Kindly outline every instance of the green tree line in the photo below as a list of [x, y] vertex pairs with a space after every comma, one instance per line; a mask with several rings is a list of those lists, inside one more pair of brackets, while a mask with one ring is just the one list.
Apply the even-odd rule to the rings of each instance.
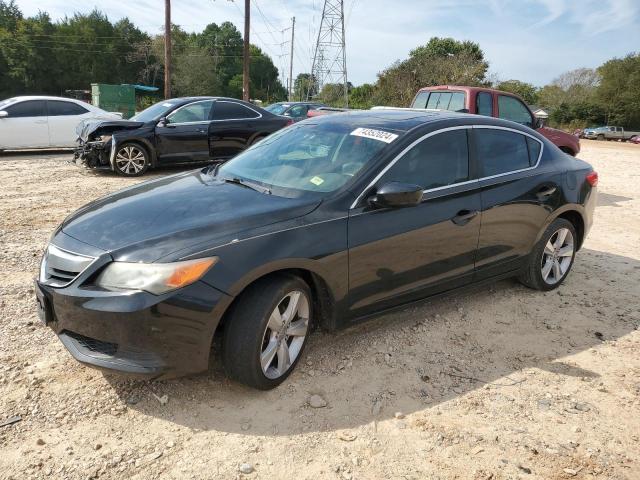
[[[608, 124], [632, 128], [640, 128], [640, 54], [632, 53], [623, 58], [614, 58], [595, 69], [581, 68], [564, 73], [547, 85], [540, 87], [515, 79], [497, 82], [489, 73], [489, 65], [479, 45], [473, 42], [434, 37], [425, 44], [412, 50], [408, 58], [397, 62], [380, 72], [375, 83], [349, 87], [349, 107], [354, 108], [369, 108], [375, 105], [408, 107], [419, 88], [438, 85], [462, 85], [491, 87], [518, 94], [530, 105], [537, 105], [550, 112], [549, 123], [554, 126], [569, 129]], [[343, 86], [327, 84], [318, 92], [317, 83], [309, 73], [299, 75], [294, 84], [296, 97], [303, 98], [309, 90], [319, 99], [333, 106], [343, 107]]]
[[[91, 83], [140, 83], [164, 89], [164, 35], [150, 35], [142, 31], [126, 18], [113, 23], [102, 13], [96, 10], [88, 14], [78, 14], [53, 22], [47, 13], [25, 18], [14, 0], [0, 0], [0, 99], [15, 95], [34, 94], [64, 95], [67, 90], [88, 90]], [[177, 96], [200, 95], [216, 95], [240, 98], [242, 94], [242, 35], [231, 22], [219, 24], [211, 23], [201, 33], [189, 33], [174, 25], [172, 31], [172, 95]], [[286, 90], [278, 78], [278, 71], [270, 58], [257, 46], [251, 44], [250, 97], [269, 102], [285, 99]]]

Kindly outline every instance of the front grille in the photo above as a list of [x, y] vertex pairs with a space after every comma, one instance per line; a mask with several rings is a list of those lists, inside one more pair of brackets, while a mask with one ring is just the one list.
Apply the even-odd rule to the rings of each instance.
[[42, 261], [40, 273], [40, 281], [45, 284], [55, 287], [63, 287], [74, 281], [80, 273], [84, 271], [96, 258], [70, 252], [59, 248], [51, 243], [47, 248]]
[[114, 356], [118, 349], [118, 344], [109, 342], [102, 341], [81, 335], [77, 333], [66, 330], [62, 332], [74, 340], [75, 340], [79, 347], [90, 351], [96, 353], [108, 356]]

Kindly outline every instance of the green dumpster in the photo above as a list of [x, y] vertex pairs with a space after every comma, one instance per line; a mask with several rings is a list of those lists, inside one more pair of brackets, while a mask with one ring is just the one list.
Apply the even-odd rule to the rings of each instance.
[[116, 85], [95, 83], [91, 84], [92, 104], [106, 111], [113, 112], [121, 112], [126, 120], [135, 114], [136, 98], [134, 85]]

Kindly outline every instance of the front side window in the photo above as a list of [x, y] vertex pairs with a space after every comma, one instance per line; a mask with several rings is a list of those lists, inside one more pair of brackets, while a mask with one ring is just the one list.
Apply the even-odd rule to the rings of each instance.
[[510, 96], [500, 95], [498, 97], [499, 118], [500, 118], [516, 122], [529, 127], [533, 127], [533, 119], [527, 107], [518, 99]]
[[[476, 140], [477, 157], [482, 172], [481, 176], [485, 177], [512, 172], [527, 168], [531, 166], [529, 148], [526, 135], [506, 130], [486, 128], [474, 128]], [[535, 154], [535, 147], [532, 146], [533, 152]]]
[[71, 102], [48, 100], [48, 116], [73, 116], [82, 115], [88, 112], [87, 109], [77, 104]]
[[178, 109], [167, 117], [168, 122], [173, 124], [178, 123], [185, 123], [209, 121], [212, 107], [214, 102], [211, 100], [206, 101], [201, 101], [186, 105]]
[[385, 174], [379, 183], [381, 185], [387, 182], [399, 182], [418, 185], [426, 189], [436, 188], [463, 182], [469, 180], [469, 163], [467, 129], [460, 129], [437, 134], [420, 142], [398, 160]]
[[476, 97], [476, 108], [477, 114], [487, 116], [493, 116], [492, 107], [492, 94], [485, 92], [479, 92]]
[[293, 105], [286, 113], [287, 115], [296, 118], [306, 116], [307, 112], [308, 109], [306, 105]]
[[276, 187], [275, 194], [284, 189], [283, 196], [299, 196], [307, 192], [325, 193], [335, 191], [354, 177], [389, 144], [384, 141], [359, 135], [357, 130], [353, 126], [326, 122], [322, 124], [297, 124], [275, 133], [241, 153], [220, 167], [218, 175], [223, 178], [239, 178], [258, 182], [270, 188]]
[[28, 101], [24, 101], [10, 106], [5, 109], [11, 118], [30, 117], [39, 117], [46, 116], [45, 104], [45, 100], [32, 100]]
[[213, 120], [225, 120], [248, 119], [259, 117], [259, 114], [253, 110], [246, 107], [238, 103], [223, 101], [219, 101], [215, 103], [213, 111]]

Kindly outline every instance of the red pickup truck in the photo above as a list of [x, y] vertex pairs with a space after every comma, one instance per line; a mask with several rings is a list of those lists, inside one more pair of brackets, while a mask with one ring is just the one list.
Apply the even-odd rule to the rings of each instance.
[[452, 86], [447, 85], [422, 88], [417, 93], [410, 108], [424, 109], [423, 108], [465, 112], [501, 118], [522, 124], [534, 129], [547, 138], [565, 152], [575, 157], [580, 150], [579, 139], [575, 136], [559, 130], [546, 127], [537, 119], [521, 98], [516, 95], [507, 92], [486, 88], [462, 86]]

